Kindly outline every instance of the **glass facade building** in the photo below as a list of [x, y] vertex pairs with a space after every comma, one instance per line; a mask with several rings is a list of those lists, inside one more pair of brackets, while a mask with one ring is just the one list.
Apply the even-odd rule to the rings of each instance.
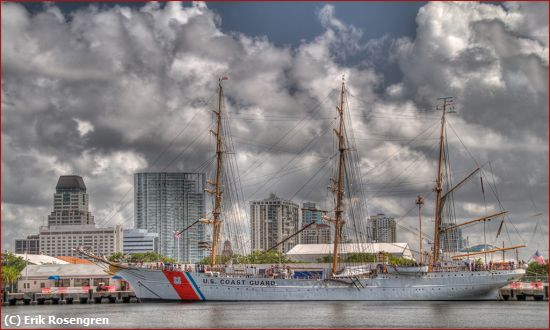
[[327, 244], [332, 242], [332, 233], [331, 226], [323, 222], [322, 217], [322, 211], [317, 209], [315, 203], [311, 202], [304, 202], [302, 205], [302, 223], [301, 228], [309, 224], [314, 223], [314, 224], [304, 230], [300, 233], [300, 244]]
[[39, 235], [30, 235], [25, 239], [16, 239], [15, 242], [15, 253], [18, 254], [39, 254]]
[[181, 262], [199, 262], [207, 253], [199, 248], [199, 242], [205, 241], [205, 225], [201, 223], [195, 225], [181, 235], [179, 239], [175, 239], [175, 232], [180, 231], [199, 219], [205, 217], [205, 173], [182, 173], [156, 172], [154, 173], [135, 173], [134, 178], [134, 212], [136, 229], [145, 229], [150, 233], [158, 233], [158, 243], [157, 252], [161, 254], [175, 259]]
[[[453, 228], [451, 229], [442, 231], [440, 235], [440, 247], [443, 252], [457, 252], [461, 250], [466, 247], [462, 234], [462, 228]], [[442, 230], [449, 227], [453, 226], [456, 224], [448, 223], [442, 223], [441, 226]]]

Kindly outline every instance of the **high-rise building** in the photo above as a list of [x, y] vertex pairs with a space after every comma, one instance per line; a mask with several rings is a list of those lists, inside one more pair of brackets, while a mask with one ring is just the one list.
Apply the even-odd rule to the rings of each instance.
[[199, 242], [205, 241], [205, 226], [202, 222], [195, 225], [186, 231], [176, 240], [175, 233], [187, 227], [197, 220], [205, 216], [205, 175], [201, 173], [177, 173], [158, 172], [154, 173], [138, 173], [134, 175], [134, 205], [135, 229], [145, 229], [152, 233], [158, 233], [158, 248], [156, 252], [183, 262], [199, 262], [205, 255], [205, 251], [199, 248]]
[[322, 211], [316, 208], [316, 204], [312, 202], [304, 202], [302, 205], [302, 226], [304, 226], [313, 222], [317, 222], [319, 224], [323, 223], [322, 220]]
[[373, 242], [378, 243], [396, 243], [396, 223], [394, 218], [386, 216], [383, 214], [376, 214], [378, 215], [371, 216], [368, 220], [368, 226], [372, 234], [372, 238]]
[[123, 232], [123, 252], [126, 254], [140, 253], [155, 252], [158, 250], [158, 233], [150, 233], [145, 229], [124, 229]]
[[[250, 204], [252, 251], [259, 250], [266, 250], [274, 246], [284, 239], [295, 233], [300, 229], [299, 214], [299, 205], [291, 201], [281, 199], [272, 193], [269, 198], [257, 201], [251, 201]], [[278, 251], [285, 253], [297, 244], [299, 244], [299, 234], [278, 247]]]
[[48, 226], [59, 225], [94, 225], [94, 219], [88, 209], [89, 207], [89, 200], [85, 185], [82, 177], [74, 175], [66, 175], [59, 178], [54, 195], [54, 209], [48, 217]]
[[39, 254], [39, 235], [30, 235], [25, 239], [16, 239], [15, 242], [15, 253], [18, 254]]
[[332, 242], [331, 226], [327, 224], [322, 222], [322, 211], [318, 210], [315, 203], [311, 202], [305, 202], [302, 206], [302, 228], [308, 224], [315, 223], [303, 230], [300, 234], [300, 244], [327, 244]]
[[443, 230], [446, 228], [455, 225], [450, 223], [442, 223], [441, 226], [442, 231], [439, 238], [440, 242], [440, 247], [443, 252], [457, 252], [465, 248], [465, 241], [462, 236], [462, 228], [454, 228], [447, 230]]
[[116, 252], [122, 252], [122, 227], [118, 225], [113, 227], [99, 228], [95, 226], [94, 219], [89, 209], [86, 187], [81, 176], [69, 175], [60, 177], [56, 186], [56, 191], [54, 195], [54, 208], [48, 219], [48, 225], [40, 227], [39, 234], [39, 247], [40, 253], [52, 256], [77, 256], [76, 248], [83, 247], [99, 255], [108, 256]]

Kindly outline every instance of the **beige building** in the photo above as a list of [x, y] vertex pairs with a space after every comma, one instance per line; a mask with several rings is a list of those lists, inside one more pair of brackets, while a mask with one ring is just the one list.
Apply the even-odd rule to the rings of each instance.
[[300, 233], [301, 239], [301, 244], [327, 244], [332, 242], [331, 226], [327, 224], [318, 224], [316, 223], [307, 228]]
[[[299, 205], [291, 201], [281, 199], [272, 193], [269, 198], [263, 200], [250, 202], [252, 251], [259, 250], [266, 250], [274, 246], [282, 240], [297, 232], [300, 228], [299, 217]], [[278, 247], [278, 251], [283, 252], [289, 251], [292, 247], [299, 243], [300, 236], [297, 235]]]
[[39, 236], [40, 238], [40, 252], [47, 255], [54, 256], [79, 256], [75, 249], [79, 247], [83, 247], [92, 251], [96, 254], [108, 256], [114, 253], [123, 251], [123, 239], [122, 226], [118, 225], [113, 227], [101, 228], [96, 228], [95, 225], [70, 225], [66, 226], [44, 226], [40, 228]]

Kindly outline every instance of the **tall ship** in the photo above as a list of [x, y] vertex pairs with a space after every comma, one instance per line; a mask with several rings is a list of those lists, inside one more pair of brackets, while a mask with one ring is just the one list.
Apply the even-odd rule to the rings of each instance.
[[[458, 224], [443, 223], [444, 211], [451, 203], [452, 193], [478, 172], [478, 168], [455, 186], [445, 183], [446, 155], [446, 114], [452, 110], [452, 99], [441, 98], [441, 125], [439, 131], [439, 148], [434, 191], [435, 195], [434, 228], [433, 241], [430, 251], [424, 251], [420, 242], [419, 260], [415, 264], [403, 265], [392, 264], [387, 255], [379, 254], [376, 259], [361, 263], [351, 263], [342, 257], [343, 247], [355, 244], [363, 247], [365, 255], [373, 255], [365, 243], [366, 217], [359, 209], [364, 207], [365, 201], [360, 193], [361, 185], [352, 183], [360, 177], [359, 171], [349, 163], [358, 160], [346, 99], [346, 84], [343, 77], [338, 89], [339, 95], [334, 128], [335, 144], [333, 175], [328, 181], [334, 208], [323, 212], [322, 221], [332, 227], [330, 264], [320, 276], [298, 279], [289, 268], [282, 267], [275, 271], [271, 269], [262, 273], [251, 271], [253, 265], [245, 266], [244, 271], [233, 264], [233, 260], [221, 262], [221, 244], [232, 231], [223, 215], [233, 206], [224, 205], [224, 195], [231, 184], [226, 176], [228, 167], [226, 154], [232, 147], [226, 135], [229, 131], [224, 108], [223, 79], [219, 79], [215, 128], [212, 132], [216, 140], [214, 179], [207, 182], [212, 186], [205, 190], [212, 195], [213, 206], [210, 216], [197, 220], [192, 225], [201, 222], [211, 226], [212, 240], [208, 242], [209, 264], [204, 266], [193, 265], [159, 264], [147, 267], [113, 262], [83, 249], [79, 252], [108, 266], [110, 272], [123, 278], [130, 283], [137, 297], [144, 301], [170, 300], [175, 301], [287, 301], [410, 300], [499, 300], [499, 288], [517, 280], [525, 274], [525, 270], [512, 262], [496, 267], [472, 262], [472, 258], [487, 254], [509, 250], [516, 250], [526, 245], [519, 245], [445, 256], [441, 249], [441, 238], [444, 233], [454, 228], [479, 224], [504, 216], [505, 211], [489, 214]], [[417, 202], [420, 211], [423, 204], [423, 198], [419, 195]], [[281, 244], [297, 232], [277, 244]], [[310, 223], [299, 230], [304, 230]]]

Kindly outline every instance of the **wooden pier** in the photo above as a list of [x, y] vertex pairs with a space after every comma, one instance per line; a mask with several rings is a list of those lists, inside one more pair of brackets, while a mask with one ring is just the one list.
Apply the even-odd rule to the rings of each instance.
[[536, 282], [514, 282], [500, 289], [500, 295], [503, 300], [511, 300], [524, 301], [528, 300], [543, 301], [548, 301], [548, 283]]
[[117, 303], [138, 303], [139, 299], [135, 295], [134, 291], [125, 291], [95, 292], [91, 290], [87, 292], [61, 293], [8, 293], [4, 298], [3, 305], [15, 305], [20, 304], [24, 305], [65, 304], [84, 304]]

